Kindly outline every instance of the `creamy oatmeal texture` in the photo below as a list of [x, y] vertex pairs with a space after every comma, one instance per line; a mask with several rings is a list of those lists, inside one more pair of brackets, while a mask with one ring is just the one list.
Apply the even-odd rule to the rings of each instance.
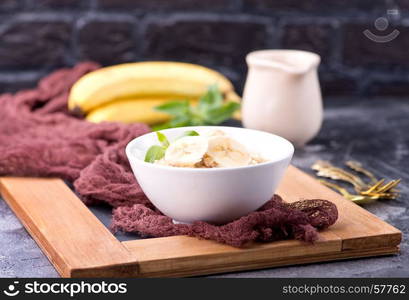
[[259, 155], [249, 152], [246, 147], [230, 137], [220, 130], [213, 130], [202, 133], [198, 136], [187, 136], [176, 140], [166, 149], [165, 156], [161, 159], [154, 162], [156, 164], [178, 167], [209, 168], [237, 167], [257, 164], [267, 161]]

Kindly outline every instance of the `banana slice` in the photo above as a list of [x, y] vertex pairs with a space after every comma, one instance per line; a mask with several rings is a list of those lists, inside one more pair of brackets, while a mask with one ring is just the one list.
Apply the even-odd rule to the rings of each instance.
[[208, 149], [208, 143], [207, 139], [201, 136], [187, 136], [177, 140], [170, 144], [165, 153], [165, 159], [170, 165], [178, 167], [194, 167], [196, 163], [201, 162], [203, 157]]
[[208, 149], [207, 153], [217, 165], [219, 167], [237, 167], [249, 165], [251, 157], [246, 148], [241, 144], [231, 138], [224, 136], [216, 136], [209, 139]]

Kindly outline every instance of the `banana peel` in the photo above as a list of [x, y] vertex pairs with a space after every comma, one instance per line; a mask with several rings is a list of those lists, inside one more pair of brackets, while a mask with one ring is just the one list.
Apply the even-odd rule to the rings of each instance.
[[[154, 125], [164, 123], [170, 120], [171, 116], [165, 113], [160, 112], [153, 109], [157, 106], [170, 101], [176, 100], [168, 96], [163, 98], [151, 98], [139, 99], [141, 98], [131, 99], [117, 100], [103, 105], [94, 109], [87, 114], [85, 118], [91, 122], [97, 123], [105, 121], [129, 123], [137, 123], [135, 122], [145, 123], [149, 125]], [[231, 101], [240, 102], [240, 97], [233, 92], [232, 92], [225, 95], [225, 101]], [[241, 121], [241, 113], [239, 111], [234, 114], [233, 118]], [[193, 104], [197, 104], [198, 98], [188, 100]]]
[[210, 85], [217, 84], [221, 92], [224, 94], [234, 91], [232, 83], [222, 74], [214, 70], [199, 65], [177, 62], [171, 62], [156, 61], [152, 62], [140, 62], [123, 64], [102, 68], [85, 75], [74, 84], [70, 92], [68, 102], [68, 106], [71, 111], [82, 114], [86, 114], [95, 109], [111, 102], [127, 99], [137, 99], [158, 98], [171, 96], [177, 99], [198, 98], [205, 93]]
[[[114, 101], [101, 106], [93, 110], [86, 116], [86, 120], [96, 123], [107, 121], [113, 122], [134, 123], [136, 122], [145, 123], [149, 125], [154, 125], [166, 122], [170, 120], [171, 116], [168, 114], [154, 110], [153, 108], [170, 100], [166, 99], [151, 99], [127, 99]], [[189, 100], [190, 102], [197, 103], [197, 100]]]

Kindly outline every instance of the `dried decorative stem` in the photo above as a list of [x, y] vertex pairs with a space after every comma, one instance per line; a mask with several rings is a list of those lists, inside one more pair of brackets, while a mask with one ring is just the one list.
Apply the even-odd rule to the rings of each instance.
[[396, 199], [399, 195], [398, 191], [394, 189], [401, 181], [401, 179], [393, 180], [385, 184], [385, 179], [377, 180], [373, 174], [362, 167], [361, 163], [354, 161], [347, 161], [346, 165], [353, 170], [363, 174], [371, 180], [371, 184], [366, 184], [360, 177], [356, 175], [334, 166], [330, 163], [326, 161], [317, 161], [312, 167], [313, 170], [317, 171], [317, 176], [328, 178], [335, 180], [340, 180], [352, 184], [357, 194], [352, 194], [348, 192], [348, 190], [336, 184], [324, 180], [320, 180], [321, 183], [339, 192], [346, 198], [359, 204], [371, 202], [380, 199]]
[[362, 164], [356, 161], [347, 161], [345, 164], [350, 168], [355, 171], [359, 173], [361, 173], [368, 177], [371, 181], [371, 184], [373, 184], [377, 182], [378, 180], [372, 173], [364, 168], [363, 168]]

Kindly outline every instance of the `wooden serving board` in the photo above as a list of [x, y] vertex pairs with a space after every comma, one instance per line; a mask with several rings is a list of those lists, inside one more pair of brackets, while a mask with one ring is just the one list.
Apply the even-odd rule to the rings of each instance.
[[376, 217], [364, 209], [340, 196], [297, 168], [290, 166], [277, 192], [287, 201], [296, 201], [303, 198], [317, 198], [328, 199], [337, 205], [339, 212], [339, 219], [336, 224], [320, 234], [320, 240], [314, 244], [307, 244], [299, 241], [291, 240], [260, 244], [256, 243], [242, 249], [185, 236], [158, 238], [120, 242], [110, 232], [60, 179], [26, 178], [4, 177], [0, 179], [0, 192], [9, 205], [61, 275], [67, 277], [165, 277], [188, 276], [298, 264], [398, 253], [402, 235], [400, 231]]

